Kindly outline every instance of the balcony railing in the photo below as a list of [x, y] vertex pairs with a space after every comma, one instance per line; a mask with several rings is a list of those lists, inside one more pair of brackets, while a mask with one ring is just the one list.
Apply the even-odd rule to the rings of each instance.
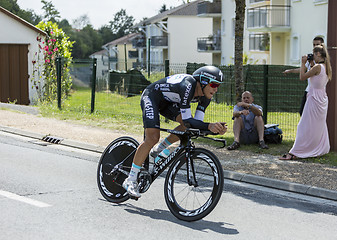
[[143, 37], [139, 37], [141, 38], [136, 38], [132, 40], [132, 44], [133, 48], [145, 48], [146, 46], [146, 39]]
[[251, 8], [247, 10], [247, 20], [248, 28], [262, 28], [285, 27], [290, 27], [290, 6], [286, 5], [285, 6], [277, 5], [268, 5], [259, 7], [253, 8]]
[[198, 15], [220, 15], [221, 17], [221, 2], [201, 2], [203, 3], [199, 3], [197, 7], [198, 13]]
[[112, 62], [117, 62], [118, 60], [118, 58], [116, 57], [109, 57], [109, 61]]
[[[154, 47], [167, 47], [168, 45], [168, 37], [166, 36], [152, 36], [151, 39], [151, 46]], [[132, 44], [133, 48], [137, 49], [138, 48], [146, 48], [147, 46], [147, 39], [144, 37], [140, 37], [142, 38], [137, 38], [132, 41]]]
[[202, 51], [210, 52], [214, 52], [221, 51], [221, 37], [206, 37], [204, 38], [198, 38], [197, 40], [198, 42], [197, 47], [198, 45], [198, 51], [204, 52]]
[[154, 47], [167, 47], [168, 45], [168, 37], [166, 36], [152, 36], [151, 39], [151, 46]]

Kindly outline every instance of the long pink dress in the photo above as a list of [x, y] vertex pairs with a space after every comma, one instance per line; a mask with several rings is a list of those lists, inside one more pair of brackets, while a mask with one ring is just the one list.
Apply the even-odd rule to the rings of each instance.
[[326, 92], [326, 85], [328, 81], [328, 77], [326, 73], [325, 66], [321, 63], [321, 71], [319, 75], [314, 76], [310, 78], [310, 87], [309, 91], [307, 95], [307, 100], [304, 107], [303, 113], [298, 125], [296, 137], [295, 141], [290, 153], [300, 158], [314, 157], [323, 155], [328, 153], [330, 149], [330, 145], [326, 120], [328, 107], [328, 98]]

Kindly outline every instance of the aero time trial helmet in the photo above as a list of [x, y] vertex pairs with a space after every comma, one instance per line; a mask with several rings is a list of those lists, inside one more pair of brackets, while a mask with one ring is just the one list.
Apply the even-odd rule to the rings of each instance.
[[204, 87], [209, 84], [211, 83], [220, 84], [223, 82], [223, 74], [220, 69], [214, 66], [203, 66], [205, 67], [201, 67], [198, 69], [193, 73], [193, 77], [199, 82], [200, 82], [201, 86]]

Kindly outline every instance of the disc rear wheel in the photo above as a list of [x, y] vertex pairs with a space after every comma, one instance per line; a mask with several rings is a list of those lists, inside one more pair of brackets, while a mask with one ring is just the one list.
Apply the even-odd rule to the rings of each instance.
[[[107, 200], [114, 203], [119, 203], [128, 200], [129, 196], [125, 190], [122, 186], [123, 181], [125, 180], [129, 173], [136, 150], [139, 144], [136, 140], [130, 137], [120, 137], [110, 143], [103, 153], [101, 157], [98, 165], [97, 174], [97, 179], [98, 187], [103, 197]], [[121, 170], [116, 170], [116, 166]]]

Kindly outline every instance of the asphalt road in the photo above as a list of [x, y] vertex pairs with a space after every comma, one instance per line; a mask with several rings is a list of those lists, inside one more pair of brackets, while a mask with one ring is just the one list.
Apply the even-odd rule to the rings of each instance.
[[4, 133], [0, 133], [0, 239], [111, 239], [243, 239], [247, 240], [262, 239], [314, 239], [335, 240], [337, 235], [337, 202], [280, 191], [232, 181], [226, 181], [222, 197], [218, 205], [212, 213], [200, 221], [189, 223], [178, 220], [169, 211], [165, 203], [163, 192], [164, 179], [160, 177], [142, 197], [139, 201], [130, 200], [120, 205], [109, 203], [102, 198], [97, 188], [96, 179], [96, 171], [99, 154], [42, 142], [24, 137]]

